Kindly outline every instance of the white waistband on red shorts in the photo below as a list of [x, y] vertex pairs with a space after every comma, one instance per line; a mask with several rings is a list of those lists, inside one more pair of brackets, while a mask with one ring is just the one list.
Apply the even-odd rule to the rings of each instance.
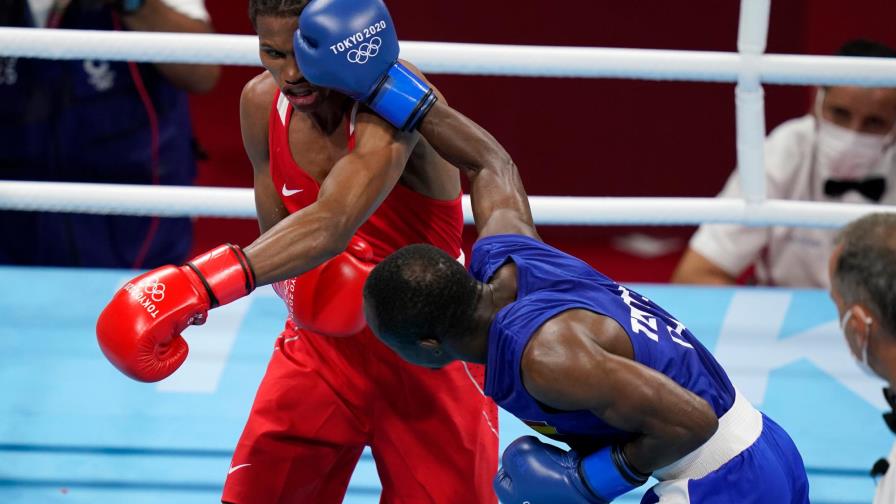
[[730, 409], [719, 418], [718, 429], [709, 440], [692, 452], [673, 463], [654, 472], [653, 476], [661, 481], [676, 479], [694, 479], [701, 478], [720, 467], [752, 445], [761, 434], [763, 425], [762, 415], [739, 391], [735, 391], [735, 399]]

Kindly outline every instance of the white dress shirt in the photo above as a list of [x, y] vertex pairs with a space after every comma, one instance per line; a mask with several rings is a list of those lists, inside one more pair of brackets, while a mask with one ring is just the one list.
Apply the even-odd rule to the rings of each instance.
[[890, 467], [885, 475], [879, 480], [873, 504], [892, 504], [896, 503], [896, 443], [894, 443], [888, 458]]
[[[690, 241], [690, 247], [735, 278], [753, 264], [758, 282], [765, 285], [827, 288], [829, 284], [827, 267], [837, 230], [829, 229], [789, 227], [748, 227], [740, 225], [706, 224], [700, 227]], [[852, 190], [836, 198], [824, 194], [824, 182], [831, 174], [818, 172], [815, 161], [816, 122], [813, 116], [808, 115], [785, 122], [771, 132], [764, 143], [764, 158], [768, 199], [777, 199], [830, 202], [873, 203], [858, 193]], [[896, 150], [891, 145], [876, 166], [871, 167], [867, 175], [880, 175], [886, 178], [887, 187], [880, 204], [896, 204]], [[734, 171], [718, 197], [731, 198], [740, 196], [739, 179]]]

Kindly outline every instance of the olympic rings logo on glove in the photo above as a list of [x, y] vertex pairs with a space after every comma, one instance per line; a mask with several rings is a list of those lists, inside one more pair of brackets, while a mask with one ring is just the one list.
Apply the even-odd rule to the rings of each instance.
[[153, 279], [151, 283], [147, 284], [144, 288], [144, 293], [149, 294], [152, 300], [157, 303], [162, 301], [165, 296], [165, 291], [166, 287], [164, 283], [160, 283], [157, 279]]
[[374, 57], [378, 54], [378, 50], [382, 42], [381, 37], [373, 37], [369, 42], [361, 44], [357, 49], [354, 49], [348, 52], [346, 56], [348, 61], [357, 64], [365, 64], [370, 58]]

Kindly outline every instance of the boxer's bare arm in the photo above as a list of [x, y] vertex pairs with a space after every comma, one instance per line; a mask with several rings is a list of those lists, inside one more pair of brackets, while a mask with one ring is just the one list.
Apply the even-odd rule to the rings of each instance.
[[[421, 136], [403, 174], [401, 183], [415, 191], [428, 197], [441, 200], [452, 200], [460, 194], [461, 190], [460, 177], [457, 169], [438, 155], [439, 154]], [[417, 74], [419, 78], [428, 84], [440, 102], [447, 103], [446, 99], [435, 85], [430, 82], [427, 78], [418, 68], [408, 61], [401, 60], [404, 65]]]
[[671, 278], [672, 283], [691, 284], [734, 285], [738, 280], [720, 267], [698, 252], [689, 247], [684, 253]]
[[471, 183], [470, 189], [474, 218], [480, 237], [498, 234], [520, 234], [538, 238], [525, 190], [516, 167], [510, 156], [494, 137], [474, 122], [440, 100], [431, 109], [418, 128], [421, 134], [438, 153], [446, 161], [466, 172]]
[[679, 385], [668, 377], [629, 358], [615, 354], [612, 348], [604, 348], [599, 342], [612, 346], [613, 342], [628, 341], [628, 336], [615, 320], [580, 310], [573, 310], [556, 317], [544, 325], [533, 335], [521, 359], [521, 375], [527, 391], [542, 404], [561, 410], [589, 410], [613, 427], [638, 434], [623, 447], [630, 463], [641, 472], [648, 473], [672, 463], [698, 447], [711, 437], [718, 427], [716, 413], [705, 400]]
[[265, 232], [290, 214], [280, 200], [270, 174], [270, 160], [268, 144], [268, 124], [271, 101], [276, 88], [273, 80], [269, 78], [267, 71], [247, 82], [242, 92], [240, 102], [240, 110], [241, 130], [244, 147], [253, 167], [254, 192], [257, 215], [261, 232]]
[[267, 85], [265, 77], [259, 77], [246, 87], [241, 98], [241, 119], [244, 141], [255, 172], [257, 209], [263, 234], [244, 250], [256, 274], [256, 285], [262, 285], [293, 277], [311, 269], [344, 250], [353, 234], [384, 200], [399, 179], [418, 138], [417, 133], [400, 133], [380, 118], [370, 113], [359, 113], [356, 122], [354, 150], [337, 161], [322, 183], [316, 202], [293, 214], [288, 214], [280, 202], [270, 178], [267, 145], [267, 117], [274, 91], [273, 83]]
[[[170, 32], [187, 33], [212, 33], [213, 29], [208, 21], [197, 19], [182, 13], [161, 0], [146, 0], [144, 4], [134, 13], [122, 15], [122, 22], [129, 30], [136, 31]], [[176, 86], [188, 92], [201, 93], [210, 91], [218, 81], [221, 72], [220, 65], [164, 63], [156, 63], [156, 68], [170, 81]]]

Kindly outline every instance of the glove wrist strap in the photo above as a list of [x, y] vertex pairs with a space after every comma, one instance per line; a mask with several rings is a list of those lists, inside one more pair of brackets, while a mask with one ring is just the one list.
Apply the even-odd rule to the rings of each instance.
[[422, 119], [437, 100], [432, 88], [400, 62], [394, 64], [369, 96], [367, 103], [371, 108], [396, 127], [403, 131], [414, 130]]
[[613, 446], [602, 449], [581, 459], [578, 467], [579, 475], [588, 488], [600, 499], [608, 502], [645, 483], [650, 476], [633, 468], [628, 461], [620, 445]]
[[255, 274], [243, 251], [237, 245], [225, 244], [195, 258], [186, 264], [199, 278], [207, 290], [212, 308], [227, 304], [251, 293], [255, 286]]

